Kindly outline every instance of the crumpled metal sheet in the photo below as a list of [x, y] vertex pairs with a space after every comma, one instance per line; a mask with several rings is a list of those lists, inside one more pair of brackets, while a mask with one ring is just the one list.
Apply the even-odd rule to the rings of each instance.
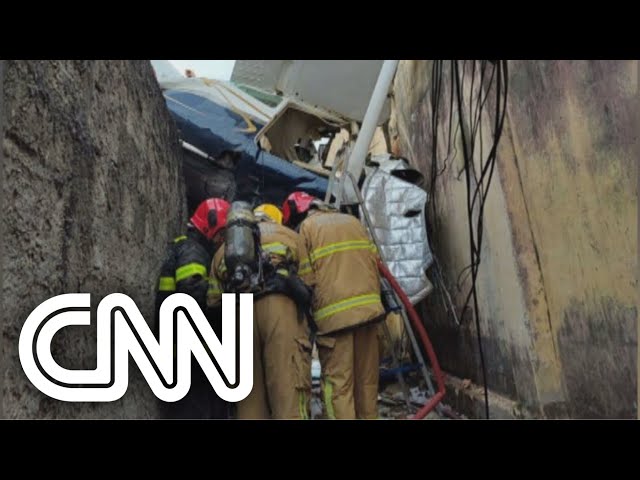
[[417, 186], [393, 176], [390, 172], [396, 169], [405, 169], [406, 166], [402, 160], [380, 162], [380, 167], [370, 172], [363, 185], [363, 198], [382, 252], [389, 269], [413, 304], [417, 304], [428, 295], [432, 287], [426, 275], [426, 271], [433, 262], [433, 256], [428, 243], [425, 212], [427, 203], [427, 192]]
[[[264, 126], [256, 121], [249, 121], [242, 115], [201, 95], [179, 90], [165, 90], [164, 94], [169, 111], [176, 122], [181, 139], [215, 158], [225, 151], [235, 151], [240, 153], [240, 161], [235, 165], [234, 173], [236, 186], [234, 198], [227, 200], [243, 200], [253, 204], [270, 203], [280, 205], [292, 191], [302, 190], [323, 199], [328, 185], [328, 179], [262, 150], [253, 141], [255, 133]], [[203, 168], [207, 164], [203, 159]]]

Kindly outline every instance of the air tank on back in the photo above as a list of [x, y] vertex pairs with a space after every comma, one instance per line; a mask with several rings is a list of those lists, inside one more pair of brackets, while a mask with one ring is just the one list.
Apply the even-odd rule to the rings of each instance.
[[232, 203], [227, 219], [225, 234], [225, 255], [224, 260], [227, 271], [227, 278], [231, 288], [235, 291], [241, 292], [250, 290], [251, 286], [252, 275], [257, 274], [259, 270], [259, 263], [256, 234], [257, 230], [257, 222], [250, 205], [246, 202], [237, 201]]

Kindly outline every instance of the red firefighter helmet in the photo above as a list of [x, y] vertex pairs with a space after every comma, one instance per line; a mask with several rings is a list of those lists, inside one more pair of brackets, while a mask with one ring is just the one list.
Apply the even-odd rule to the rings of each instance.
[[283, 222], [288, 225], [293, 216], [294, 218], [304, 214], [309, 210], [313, 202], [318, 200], [317, 198], [302, 191], [298, 191], [290, 194], [282, 205]]
[[229, 203], [221, 198], [211, 198], [202, 202], [197, 208], [190, 220], [191, 224], [197, 229], [209, 240], [210, 240], [222, 229], [226, 226], [227, 214], [230, 208]]

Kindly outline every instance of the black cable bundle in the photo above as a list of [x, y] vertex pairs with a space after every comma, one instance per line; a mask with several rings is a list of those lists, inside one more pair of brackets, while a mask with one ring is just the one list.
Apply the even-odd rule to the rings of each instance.
[[[484, 389], [486, 415], [489, 419], [488, 395], [484, 357], [480, 332], [480, 324], [476, 285], [481, 257], [480, 257], [483, 235], [483, 220], [485, 204], [494, 171], [498, 144], [502, 133], [506, 111], [508, 84], [508, 68], [506, 60], [494, 61], [485, 60], [479, 61], [479, 73], [477, 73], [477, 61], [471, 61], [471, 83], [468, 99], [468, 112], [465, 107], [464, 88], [464, 80], [467, 61], [463, 61], [461, 73], [458, 60], [451, 61], [451, 83], [449, 103], [449, 123], [447, 152], [442, 169], [438, 169], [438, 128], [443, 76], [444, 61], [434, 61], [432, 73], [431, 98], [432, 108], [432, 153], [430, 193], [433, 233], [430, 238], [435, 238], [438, 227], [436, 200], [436, 181], [446, 168], [452, 145], [453, 105], [454, 93], [456, 98], [458, 120], [453, 138], [457, 138], [457, 129], [460, 129], [463, 148], [464, 167], [460, 174], [465, 173], [471, 263], [461, 271], [458, 277], [458, 288], [460, 288], [462, 274], [468, 272], [463, 281], [471, 274], [471, 287], [466, 297], [462, 310], [462, 319], [472, 299]], [[482, 111], [495, 83], [495, 113], [491, 148], [485, 158], [484, 154], [482, 138]], [[478, 172], [473, 158], [476, 153], [476, 139], [480, 136], [479, 149], [480, 169]], [[438, 273], [441, 290], [446, 288], [442, 279], [442, 271], [436, 260], [436, 273]], [[481, 77], [475, 93], [474, 88], [477, 76]], [[474, 208], [477, 213], [475, 224], [473, 218]], [[491, 68], [490, 75], [487, 75], [487, 68]]]

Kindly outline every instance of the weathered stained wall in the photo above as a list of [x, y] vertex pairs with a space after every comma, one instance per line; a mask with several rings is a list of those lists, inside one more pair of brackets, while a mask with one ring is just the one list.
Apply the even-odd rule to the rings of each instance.
[[[132, 297], [147, 320], [151, 320], [155, 284], [167, 241], [178, 232], [185, 215], [184, 190], [177, 134], [148, 61], [11, 61], [5, 63], [4, 94], [5, 105], [3, 226], [5, 238], [1, 372], [4, 376], [3, 407], [6, 418], [145, 418], [157, 416], [157, 402], [133, 364], [128, 391], [120, 401], [106, 404], [71, 404], [58, 402], [38, 392], [23, 374], [17, 352], [20, 329], [30, 312], [44, 300], [63, 293], [78, 292], [91, 293], [93, 306], [108, 293], [119, 292]], [[95, 329], [86, 327], [67, 327], [54, 337], [52, 352], [61, 365], [68, 368], [95, 368]]]
[[[498, 153], [496, 170], [485, 209], [485, 233], [478, 284], [482, 334], [490, 388], [519, 401], [535, 415], [553, 417], [567, 415], [574, 418], [637, 417], [637, 337], [636, 318], [637, 176], [634, 145], [638, 129], [633, 117], [637, 80], [636, 61], [510, 61], [509, 66], [509, 94], [506, 123]], [[434, 240], [449, 286], [460, 308], [469, 287], [468, 281], [456, 286], [457, 275], [470, 262], [464, 174], [458, 176], [463, 164], [459, 137], [447, 158], [449, 71], [445, 73], [438, 153], [441, 166], [446, 157], [447, 169], [438, 179], [437, 200], [440, 230]], [[395, 153], [403, 154], [428, 175], [431, 162], [431, 61], [401, 61], [394, 87], [394, 116], [391, 127]], [[480, 380], [473, 320], [468, 317], [460, 328], [442, 310], [440, 299], [434, 294], [429, 302], [428, 325], [444, 368], [459, 376]], [[482, 135], [484, 145], [490, 145], [490, 128], [485, 128]], [[485, 126], [490, 124], [488, 113], [484, 113]]]

